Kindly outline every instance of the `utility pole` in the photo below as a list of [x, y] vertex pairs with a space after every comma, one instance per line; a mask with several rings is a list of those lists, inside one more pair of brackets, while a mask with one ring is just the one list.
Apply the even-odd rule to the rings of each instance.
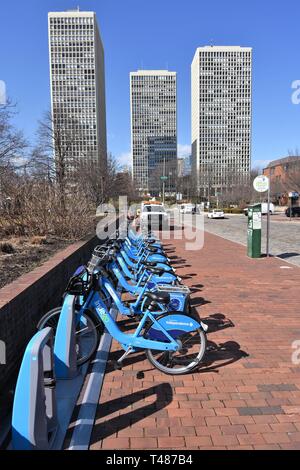
[[269, 251], [269, 247], [270, 229], [270, 188], [271, 178], [269, 178], [268, 190], [267, 195], [267, 225], [266, 244], [266, 255], [268, 258], [270, 254]]
[[165, 175], [166, 177], [165, 172], [166, 168], [165, 167], [165, 157], [164, 155], [163, 170], [163, 204], [165, 204]]
[[210, 194], [211, 190], [210, 185], [211, 187], [210, 174], [210, 162], [207, 162], [207, 166], [208, 172], [207, 170], [208, 180], [208, 198], [207, 196], [208, 202], [208, 206], [210, 209]]

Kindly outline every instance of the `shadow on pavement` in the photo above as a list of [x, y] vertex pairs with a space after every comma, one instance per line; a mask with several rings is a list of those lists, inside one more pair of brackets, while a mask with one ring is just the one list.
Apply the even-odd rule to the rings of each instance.
[[296, 252], [286, 252], [288, 253], [283, 253], [279, 255], [276, 256], [280, 258], [282, 259], [286, 259], [291, 257], [300, 256], [300, 253]]
[[[92, 444], [134, 424], [141, 420], [162, 409], [172, 402], [173, 396], [172, 388], [169, 383], [161, 383], [161, 384], [118, 398], [99, 404], [97, 412], [96, 420], [102, 418], [108, 417], [108, 419], [95, 425], [93, 431], [91, 442]], [[109, 418], [109, 414], [116, 412], [133, 405], [151, 395], [156, 395], [156, 401], [137, 408], [135, 408], [128, 412], [115, 417]]]
[[217, 314], [213, 314], [208, 317], [204, 318], [202, 318], [202, 320], [208, 327], [208, 333], [210, 333], [218, 331], [235, 326], [233, 322], [224, 315], [220, 313], [215, 313]]
[[[206, 353], [203, 360], [199, 366], [197, 370], [199, 373], [214, 372], [218, 373], [218, 369], [228, 365], [236, 362], [241, 359], [250, 356], [246, 352], [240, 349], [240, 346], [237, 342], [231, 341], [219, 344], [209, 341], [208, 340]], [[223, 361], [220, 364], [219, 361]]]
[[211, 303], [211, 301], [207, 300], [206, 300], [202, 297], [192, 297], [190, 303], [191, 303], [191, 307], [194, 308], [205, 305]]

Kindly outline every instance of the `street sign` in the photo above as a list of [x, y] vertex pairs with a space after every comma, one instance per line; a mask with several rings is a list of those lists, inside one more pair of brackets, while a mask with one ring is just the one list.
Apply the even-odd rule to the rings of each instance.
[[168, 180], [168, 176], [160, 176], [160, 179], [163, 180]]
[[267, 176], [263, 175], [259, 175], [254, 179], [253, 184], [254, 189], [258, 192], [263, 192], [268, 191], [269, 187], [269, 179]]

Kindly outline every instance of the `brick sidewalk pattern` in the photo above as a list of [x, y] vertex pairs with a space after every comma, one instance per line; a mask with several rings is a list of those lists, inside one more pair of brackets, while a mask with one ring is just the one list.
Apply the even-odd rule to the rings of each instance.
[[[300, 449], [300, 366], [292, 363], [292, 343], [300, 338], [299, 303], [300, 269], [294, 266], [290, 269], [280, 268], [288, 265], [276, 258], [264, 259], [247, 259], [244, 247], [206, 232], [204, 248], [198, 251], [184, 251], [184, 240], [165, 241], [165, 249], [186, 285], [192, 289], [192, 303], [203, 321], [209, 325], [208, 338], [208, 349], [204, 361], [196, 372], [189, 375], [174, 377], [163, 374], [153, 368], [141, 352], [128, 357], [122, 370], [115, 371], [112, 364], [108, 363], [91, 441], [90, 449]], [[114, 340], [109, 360], [120, 357], [122, 350]], [[120, 326], [128, 332], [133, 324], [130, 320], [119, 319]]]

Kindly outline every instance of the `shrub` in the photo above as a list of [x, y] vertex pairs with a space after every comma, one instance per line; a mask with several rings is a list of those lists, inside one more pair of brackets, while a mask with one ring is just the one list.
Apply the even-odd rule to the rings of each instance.
[[46, 244], [47, 242], [46, 237], [44, 236], [34, 236], [30, 239], [30, 243], [33, 245], [37, 245]]
[[0, 251], [1, 251], [6, 254], [10, 254], [15, 252], [15, 248], [14, 247], [11, 243], [7, 242], [3, 242], [1, 243], [0, 244]]
[[243, 209], [239, 208], [225, 208], [223, 209], [224, 213], [231, 214], [242, 214], [244, 213]]

